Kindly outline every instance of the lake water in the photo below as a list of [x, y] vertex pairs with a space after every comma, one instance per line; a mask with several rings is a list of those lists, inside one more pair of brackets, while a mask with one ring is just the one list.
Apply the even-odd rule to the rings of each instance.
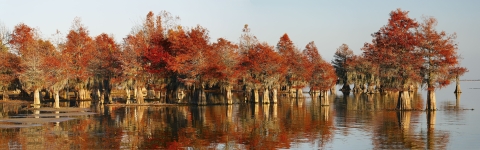
[[[280, 99], [278, 104], [267, 105], [261, 104], [247, 104], [200, 106], [145, 106], [129, 107], [93, 105], [89, 102], [76, 102], [79, 108], [55, 110], [43, 108], [38, 111], [28, 110], [19, 106], [4, 104], [0, 107], [0, 149], [168, 149], [330, 149], [480, 149], [480, 117], [479, 106], [480, 82], [462, 82], [462, 92], [460, 100], [456, 99], [453, 85], [436, 92], [438, 111], [431, 113], [423, 111], [391, 111], [395, 106], [395, 95], [382, 96], [378, 95], [367, 96], [362, 94], [351, 94], [345, 97], [341, 92], [330, 96], [330, 106], [320, 106], [318, 100], [312, 100], [307, 93], [305, 99]], [[426, 92], [422, 90], [412, 96], [414, 108], [425, 109]], [[15, 119], [29, 119], [25, 123]], [[36, 118], [37, 122], [31, 123]]]

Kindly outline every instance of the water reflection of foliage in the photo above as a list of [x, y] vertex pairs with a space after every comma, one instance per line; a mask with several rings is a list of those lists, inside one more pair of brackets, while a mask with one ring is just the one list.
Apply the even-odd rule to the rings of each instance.
[[[319, 98], [280, 98], [278, 104], [247, 104], [204, 106], [112, 107], [101, 105], [93, 105], [92, 109], [101, 115], [79, 117], [79, 119], [57, 124], [50, 124], [46, 126], [22, 129], [2, 129], [0, 141], [6, 143], [13, 141], [30, 148], [46, 148], [68, 146], [68, 148], [81, 149], [182, 149], [186, 148], [199, 149], [257, 149], [296, 148], [295, 143], [311, 143], [311, 147], [324, 148], [333, 141], [336, 133], [348, 136], [357, 130], [371, 134], [372, 142], [374, 149], [445, 149], [449, 139], [449, 132], [435, 129], [435, 114], [427, 114], [428, 130], [419, 129], [418, 121], [423, 111], [390, 111], [396, 106], [396, 94], [379, 95], [353, 94], [346, 97], [331, 95], [329, 106], [321, 106]], [[414, 95], [412, 105], [422, 104], [421, 95]]]
[[[445, 149], [449, 139], [449, 133], [445, 131], [435, 130], [435, 114], [428, 114], [428, 124], [427, 132], [420, 130], [417, 121], [423, 112], [424, 111], [394, 111], [399, 93], [389, 93], [385, 95], [379, 94], [355, 94], [341, 95], [337, 96], [334, 101], [336, 114], [335, 119], [336, 125], [340, 131], [340, 133], [346, 136], [350, 135], [351, 129], [354, 128], [367, 133], [372, 133], [372, 142], [375, 149]], [[423, 101], [421, 94], [415, 92], [411, 92], [412, 108], [419, 110], [423, 108]]]
[[[116, 128], [122, 128], [121, 134], [123, 138], [130, 136], [131, 132], [136, 131], [131, 136], [142, 140], [129, 139], [130, 146], [135, 145], [141, 148], [179, 148], [183, 147], [200, 148], [219, 148], [252, 149], [260, 148], [264, 149], [285, 148], [291, 148], [292, 139], [304, 138], [313, 144], [317, 139], [320, 147], [333, 140], [333, 118], [328, 116], [332, 114], [329, 106], [317, 107], [317, 105], [307, 108], [304, 104], [306, 99], [291, 99], [286, 103], [282, 103], [270, 105], [248, 104], [228, 106], [221, 105], [217, 106], [163, 107], [126, 107], [114, 108], [110, 113], [117, 118], [109, 118], [115, 120]], [[290, 105], [293, 100], [295, 105]], [[136, 124], [139, 122], [143, 122], [143, 124]], [[148, 120], [140, 120], [140, 118], [146, 119]], [[136, 117], [131, 114], [136, 114]]]

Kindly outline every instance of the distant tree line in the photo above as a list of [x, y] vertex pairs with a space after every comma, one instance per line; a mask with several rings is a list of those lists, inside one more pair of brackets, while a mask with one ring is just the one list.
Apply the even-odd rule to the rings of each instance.
[[5, 29], [0, 32], [0, 62], [0, 87], [6, 96], [7, 88], [13, 86], [34, 99], [34, 104], [40, 104], [40, 90], [50, 93], [55, 101], [55, 107], [59, 107], [60, 91], [74, 91], [78, 100], [92, 99], [102, 103], [112, 103], [111, 91], [115, 88], [123, 89], [127, 94], [126, 103], [131, 103], [131, 99], [135, 99], [137, 103], [145, 103], [143, 89], [147, 89], [147, 97], [161, 97], [161, 103], [190, 103], [202, 105], [208, 104], [206, 90], [215, 90], [224, 95], [224, 103], [232, 105], [232, 91], [243, 91], [245, 100], [257, 103], [276, 103], [279, 90], [293, 97], [302, 97], [302, 88], [308, 86], [314, 96], [324, 97], [321, 105], [328, 105], [326, 98], [327, 92], [335, 87], [336, 83], [344, 85], [340, 91], [350, 93], [350, 84], [354, 84], [353, 91], [369, 93], [392, 91], [399, 91], [399, 109], [409, 109], [408, 90], [419, 84], [427, 84], [430, 104], [426, 109], [435, 109], [434, 90], [448, 85], [450, 81], [466, 72], [465, 68], [459, 66], [455, 34], [450, 35], [434, 30], [437, 22], [433, 17], [424, 17], [424, 23], [420, 24], [407, 16], [408, 12], [399, 9], [391, 12], [388, 24], [372, 34], [373, 40], [362, 48], [363, 54], [355, 56], [345, 43], [337, 49], [332, 64], [323, 59], [313, 41], [307, 44], [303, 49], [296, 47], [287, 34], [283, 35], [275, 46], [260, 41], [250, 32], [250, 28], [246, 24], [237, 43], [220, 38], [210, 43], [209, 30], [198, 25], [194, 27], [186, 27], [179, 25], [178, 18], [165, 11], [157, 15], [149, 12], [142, 24], [134, 27], [121, 43], [116, 43], [112, 36], [104, 33], [92, 38], [88, 30], [81, 22], [79, 18], [75, 19], [69, 32], [65, 37], [59, 31], [50, 39], [42, 38], [38, 30], [21, 23], [15, 26], [12, 33]]

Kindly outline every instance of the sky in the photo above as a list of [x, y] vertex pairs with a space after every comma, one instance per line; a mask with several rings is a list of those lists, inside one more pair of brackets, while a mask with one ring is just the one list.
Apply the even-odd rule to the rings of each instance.
[[383, 26], [387, 24], [390, 12], [399, 8], [410, 12], [408, 16], [422, 22], [422, 16], [434, 16], [438, 21], [437, 30], [457, 34], [458, 53], [462, 56], [461, 65], [468, 68], [469, 72], [462, 79], [480, 79], [480, 72], [476, 66], [480, 61], [480, 21], [480, 1], [476, 0], [448, 1], [431, 0], [413, 1], [386, 1], [382, 0], [368, 1], [353, 0], [349, 1], [339, 0], [332, 1], [314, 0], [289, 1], [285, 0], [142, 0], [135, 1], [119, 0], [84, 0], [80, 1], [64, 0], [22, 1], [0, 0], [0, 22], [12, 31], [16, 24], [22, 23], [40, 30], [43, 38], [50, 38], [58, 30], [65, 35], [70, 30], [74, 17], [80, 17], [83, 23], [88, 29], [92, 37], [103, 33], [112, 34], [119, 43], [133, 28], [140, 24], [150, 10], [156, 14], [162, 11], [168, 11], [174, 16], [180, 17], [180, 25], [188, 27], [199, 25], [208, 29], [211, 42], [221, 37], [234, 42], [238, 42], [244, 25], [248, 23], [252, 34], [256, 36], [259, 41], [275, 45], [283, 34], [287, 33], [298, 48], [303, 49], [310, 41], [314, 41], [324, 59], [331, 60], [337, 48], [345, 42], [356, 54], [361, 54], [360, 48], [367, 42], [372, 42], [371, 34], [377, 31]]

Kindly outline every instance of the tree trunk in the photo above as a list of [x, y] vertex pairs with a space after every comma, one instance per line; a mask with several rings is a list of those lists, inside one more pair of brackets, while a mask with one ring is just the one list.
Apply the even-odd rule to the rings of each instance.
[[2, 99], [5, 101], [9, 99], [8, 92], [7, 90], [3, 90], [3, 94]]
[[344, 84], [340, 90], [340, 91], [347, 92], [347, 91], [350, 92], [351, 88], [349, 87], [351, 86], [345, 83]]
[[305, 97], [303, 96], [303, 92], [302, 88], [298, 88], [296, 91], [296, 97], [299, 98]]
[[107, 103], [111, 104], [113, 103], [111, 95], [111, 90], [112, 92], [111, 86], [110, 79], [108, 78], [103, 80], [104, 90], [104, 100], [107, 100]]
[[320, 96], [320, 102], [321, 100], [320, 105], [323, 106], [328, 106], [329, 105], [327, 91], [322, 90]]
[[265, 88], [263, 95], [263, 103], [270, 103], [269, 92], [268, 88]]
[[278, 99], [277, 96], [278, 93], [276, 88], [272, 89], [272, 103], [276, 104], [278, 100], [276, 99]]
[[135, 85], [134, 90], [133, 96], [136, 98], [137, 96], [138, 91], [137, 93], [138, 90], [137, 87]]
[[126, 104], [130, 104], [131, 102], [131, 90], [127, 88], [125, 89], [127, 97], [126, 98]]
[[98, 88], [97, 90], [97, 94], [99, 103], [102, 104], [104, 103], [104, 98], [102, 94]]
[[105, 90], [104, 92], [100, 92], [101, 96], [100, 94], [100, 98], [101, 104], [105, 104]]
[[113, 97], [111, 95], [111, 91], [106, 91], [105, 94], [105, 100], [106, 98], [108, 100], [108, 104], [112, 104], [113, 102]]
[[138, 104], [142, 104], [144, 103], [144, 99], [142, 91], [143, 87], [139, 86], [137, 86], [136, 91], [137, 92], [136, 95], [136, 100]]
[[68, 88], [66, 91], [65, 89], [64, 96], [65, 100], [69, 100], [69, 93]]
[[368, 85], [364, 84], [360, 87], [362, 88], [362, 93], [367, 93], [368, 92], [368, 88], [365, 87]]
[[229, 85], [225, 87], [226, 96], [227, 102], [227, 104], [233, 104], [232, 95], [232, 91], [231, 93], [232, 86]]
[[131, 92], [130, 94], [131, 90], [127, 88], [125, 89], [126, 95], [126, 99], [129, 100], [131, 99]]
[[200, 87], [195, 90], [197, 94], [196, 93], [197, 97], [197, 105], [206, 105], [206, 96], [203, 85], [202, 87]]
[[373, 84], [368, 84], [367, 92], [368, 94], [372, 94], [375, 93], [375, 88]]
[[58, 90], [54, 90], [54, 108], [60, 108], [59, 103], [60, 98], [59, 95], [59, 91]]
[[81, 89], [78, 90], [77, 99], [78, 100], [84, 100], [83, 96], [84, 94], [83, 95], [84, 91], [82, 87]]
[[456, 99], [456, 103], [455, 108], [458, 110], [460, 107], [460, 103], [461, 93], [455, 93]]
[[356, 93], [360, 92], [360, 88], [361, 89], [359, 85], [356, 83], [354, 83], [353, 92]]
[[335, 84], [331, 87], [330, 92], [332, 95], [336, 95], [336, 85]]
[[162, 90], [157, 90], [156, 92], [155, 90], [155, 95], [154, 99], [159, 100], [161, 99], [161, 96]]
[[91, 93], [91, 91], [89, 90], [85, 90], [84, 95], [84, 100], [92, 100]]
[[154, 99], [155, 95], [155, 89], [154, 91], [151, 87], [147, 86], [147, 93], [146, 98], [149, 99]]
[[432, 111], [436, 110], [436, 105], [435, 90], [433, 89], [429, 90], [427, 92], [427, 103], [426, 110], [430, 110]]
[[259, 101], [258, 89], [253, 89], [252, 92], [253, 92], [253, 96], [251, 101], [255, 103], [258, 103]]
[[40, 93], [38, 88], [34, 90], [34, 105], [40, 105]]
[[290, 97], [297, 97], [296, 92], [297, 92], [295, 88], [290, 87], [289, 89], [290, 95]]
[[458, 75], [456, 78], [456, 88], [454, 92], [455, 93], [462, 93], [460, 86], [460, 83]]
[[400, 110], [411, 110], [411, 100], [409, 95], [409, 91], [407, 90], [403, 90], [405, 91], [399, 91], [399, 94], [397, 102], [397, 109]]

